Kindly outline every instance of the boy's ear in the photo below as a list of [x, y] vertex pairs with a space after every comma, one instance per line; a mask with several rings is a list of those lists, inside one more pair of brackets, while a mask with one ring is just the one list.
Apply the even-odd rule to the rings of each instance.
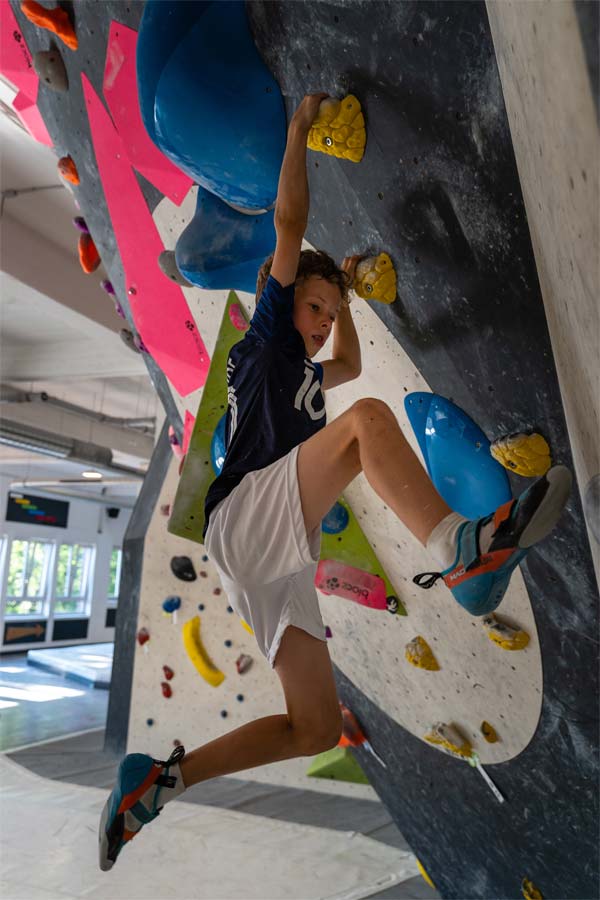
[[281, 226], [277, 227], [277, 241], [271, 268], [271, 275], [284, 287], [294, 283], [300, 258], [304, 229], [290, 225]]

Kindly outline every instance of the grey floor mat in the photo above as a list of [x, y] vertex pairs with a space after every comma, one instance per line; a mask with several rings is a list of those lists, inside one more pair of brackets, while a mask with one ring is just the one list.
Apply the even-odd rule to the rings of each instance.
[[[221, 777], [196, 785], [187, 791], [180, 799], [185, 802], [197, 803], [295, 823], [344, 831], [353, 830], [401, 850], [410, 849], [383, 805], [377, 801], [364, 800], [300, 789], [283, 787], [228, 777]], [[16, 762], [43, 777], [76, 784], [111, 789], [120, 758], [104, 750], [104, 729], [82, 734], [6, 754]], [[419, 900], [439, 897], [419, 876], [373, 896], [374, 900]]]

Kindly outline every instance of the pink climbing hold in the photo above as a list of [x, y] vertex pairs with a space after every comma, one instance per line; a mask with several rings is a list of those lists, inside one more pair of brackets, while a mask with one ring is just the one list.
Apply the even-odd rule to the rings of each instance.
[[331, 559], [321, 560], [318, 566], [315, 578], [315, 585], [322, 593], [336, 595], [373, 609], [387, 610], [386, 593], [385, 583], [382, 578], [360, 569], [355, 568]]
[[238, 331], [243, 332], [248, 331], [249, 325], [246, 320], [239, 304], [232, 304], [229, 309], [229, 314], [230, 320], [233, 325]]

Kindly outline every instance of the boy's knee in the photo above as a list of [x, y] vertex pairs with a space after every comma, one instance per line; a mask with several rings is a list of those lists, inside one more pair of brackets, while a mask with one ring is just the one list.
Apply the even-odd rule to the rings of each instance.
[[299, 754], [303, 756], [313, 756], [333, 748], [338, 744], [342, 734], [342, 718], [340, 713], [339, 722], [337, 719], [329, 726], [316, 729], [314, 728], [298, 731], [298, 746]]
[[361, 398], [353, 404], [352, 408], [355, 418], [357, 428], [372, 427], [378, 423], [387, 422], [392, 418], [396, 421], [394, 414], [391, 409], [385, 402], [375, 398]]

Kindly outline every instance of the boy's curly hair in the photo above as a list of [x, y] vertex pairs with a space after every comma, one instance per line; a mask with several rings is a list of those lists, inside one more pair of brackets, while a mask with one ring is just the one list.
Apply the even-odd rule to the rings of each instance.
[[[347, 301], [351, 280], [346, 272], [342, 271], [331, 257], [323, 251], [303, 250], [300, 255], [295, 281], [296, 283], [312, 276], [321, 278], [339, 287], [343, 302]], [[265, 287], [272, 265], [274, 254], [271, 254], [263, 263], [258, 272], [256, 296], [257, 303]]]

